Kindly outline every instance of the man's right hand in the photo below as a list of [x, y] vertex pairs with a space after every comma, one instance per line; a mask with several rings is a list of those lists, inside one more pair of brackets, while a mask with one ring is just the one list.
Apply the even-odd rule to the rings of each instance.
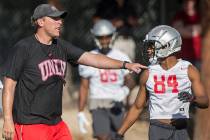
[[86, 126], [90, 124], [89, 123], [84, 113], [85, 112], [79, 112], [77, 116], [79, 125], [80, 132], [84, 134], [87, 133], [87, 129]]
[[4, 120], [3, 128], [2, 137], [3, 139], [8, 140], [13, 140], [14, 136], [15, 129], [13, 120]]
[[137, 73], [137, 74], [141, 72], [142, 69], [148, 69], [148, 67], [140, 64], [138, 63], [126, 63], [125, 66], [126, 70], [127, 69], [132, 73], [133, 72]]

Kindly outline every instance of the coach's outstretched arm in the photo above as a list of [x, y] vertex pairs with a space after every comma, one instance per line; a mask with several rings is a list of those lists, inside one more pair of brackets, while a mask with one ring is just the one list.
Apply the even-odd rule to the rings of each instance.
[[101, 54], [94, 54], [87, 52], [86, 52], [79, 58], [78, 63], [85, 65], [87, 65], [99, 68], [107, 69], [111, 68], [109, 69], [116, 69], [125, 68], [131, 71], [133, 71], [137, 73], [138, 73], [142, 70], [140, 69], [147, 69], [147, 67], [138, 63], [130, 63], [117, 60], [113, 59]]
[[17, 82], [12, 79], [7, 77], [4, 78], [4, 79], [3, 96], [2, 94], [3, 98], [2, 97], [3, 101], [3, 117], [4, 121], [3, 128], [2, 137], [7, 140], [7, 139], [10, 140], [8, 139], [13, 139], [15, 130], [14, 125], [12, 114], [12, 110], [14, 98], [14, 94], [16, 83]]

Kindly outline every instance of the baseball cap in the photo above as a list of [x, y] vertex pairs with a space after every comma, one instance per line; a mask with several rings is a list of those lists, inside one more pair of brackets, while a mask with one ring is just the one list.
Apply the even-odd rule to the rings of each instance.
[[67, 13], [66, 11], [62, 11], [58, 10], [55, 6], [48, 4], [41, 4], [39, 5], [35, 8], [35, 9], [33, 14], [31, 18], [32, 20], [36, 20], [43, 17], [47, 16], [52, 17], [58, 17], [65, 18], [67, 14]]

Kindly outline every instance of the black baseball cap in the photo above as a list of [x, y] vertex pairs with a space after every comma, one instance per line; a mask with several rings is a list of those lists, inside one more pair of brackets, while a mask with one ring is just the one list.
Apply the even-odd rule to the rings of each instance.
[[48, 4], [41, 4], [39, 5], [35, 8], [35, 9], [33, 14], [31, 18], [32, 20], [36, 20], [38, 19], [46, 16], [51, 17], [58, 17], [65, 18], [67, 14], [67, 13], [66, 11], [62, 11], [58, 10], [55, 6]]

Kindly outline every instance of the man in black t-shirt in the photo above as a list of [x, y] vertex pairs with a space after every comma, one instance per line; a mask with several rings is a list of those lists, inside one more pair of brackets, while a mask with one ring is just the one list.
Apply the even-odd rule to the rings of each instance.
[[36, 30], [34, 34], [19, 41], [15, 46], [13, 52], [9, 58], [4, 76], [3, 103], [4, 122], [3, 127], [3, 138], [8, 139], [21, 140], [19, 139], [32, 140], [41, 140], [45, 139], [50, 140], [72, 140], [71, 135], [66, 125], [61, 119], [62, 109], [62, 93], [66, 68], [66, 62], [72, 62], [100, 68], [111, 68], [113, 69], [126, 68], [132, 71], [139, 73], [142, 68], [148, 68], [138, 63], [131, 63], [115, 60], [102, 55], [93, 54], [82, 50], [63, 40], [59, 39], [61, 28], [63, 24], [63, 19], [67, 14], [67, 12], [57, 10], [54, 6], [47, 4], [41, 4], [35, 8], [32, 18], [33, 25], [35, 26]]

